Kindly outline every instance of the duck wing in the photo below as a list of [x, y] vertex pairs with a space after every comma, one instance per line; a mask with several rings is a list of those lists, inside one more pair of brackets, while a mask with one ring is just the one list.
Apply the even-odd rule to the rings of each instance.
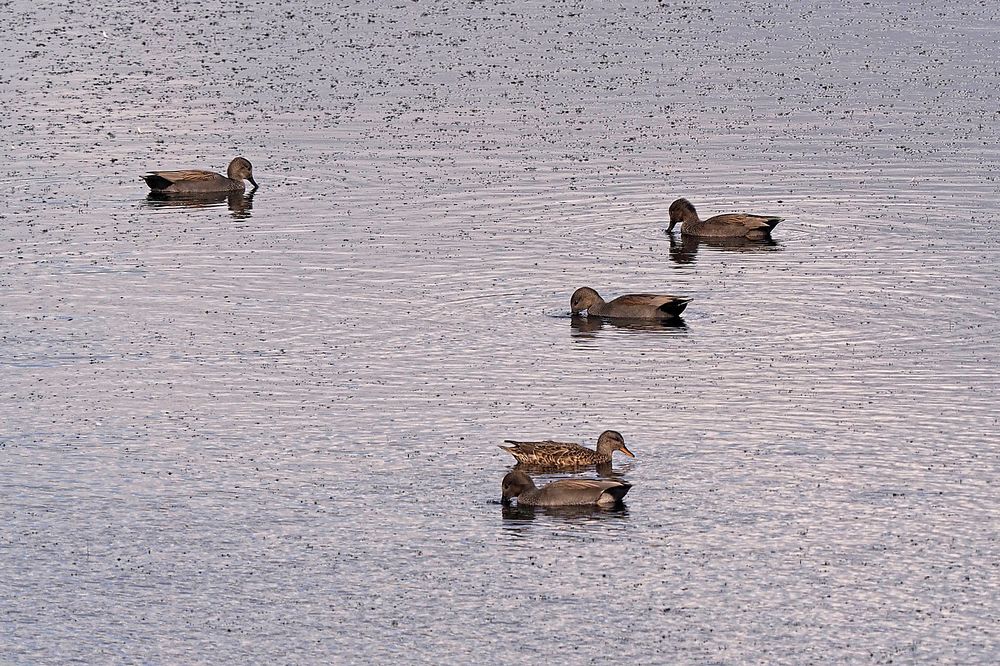
[[631, 485], [623, 482], [607, 480], [577, 479], [566, 479], [553, 482], [540, 489], [535, 499], [535, 503], [543, 506], [576, 505], [585, 505], [603, 503], [602, 495], [606, 495], [614, 502], [620, 501], [630, 489]]
[[770, 232], [783, 218], [775, 216], [758, 215], [745, 213], [720, 214], [710, 218], [703, 223], [707, 225], [732, 226], [742, 227], [748, 231], [755, 230], [765, 231]]
[[153, 190], [165, 189], [173, 185], [183, 184], [184, 187], [195, 191], [199, 190], [218, 189], [219, 183], [224, 183], [229, 180], [220, 174], [205, 170], [176, 170], [172, 171], [155, 171], [141, 177]]
[[595, 455], [594, 451], [573, 443], [556, 442], [551, 440], [531, 442], [524, 442], [512, 440], [505, 440], [509, 447], [501, 446], [499, 447], [514, 456], [519, 462], [533, 464], [548, 465], [557, 464], [565, 458], [576, 458], [582, 455]]
[[678, 315], [685, 309], [687, 304], [693, 299], [671, 295], [639, 294], [632, 294], [619, 297], [612, 301], [613, 304], [630, 307], [650, 307], [658, 309], [668, 314]]

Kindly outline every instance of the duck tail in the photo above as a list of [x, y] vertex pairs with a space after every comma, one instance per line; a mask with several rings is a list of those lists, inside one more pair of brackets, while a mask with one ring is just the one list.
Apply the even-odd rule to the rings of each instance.
[[152, 190], [160, 190], [170, 186], [173, 182], [155, 173], [151, 173], [141, 177]]
[[607, 490], [603, 491], [614, 498], [616, 502], [621, 502], [626, 494], [628, 493], [632, 486], [631, 484], [625, 483], [624, 482], [620, 485], [605, 489]]
[[685, 309], [688, 303], [694, 299], [688, 298], [677, 298], [671, 301], [662, 305], [657, 309], [663, 312], [676, 316], [680, 315]]

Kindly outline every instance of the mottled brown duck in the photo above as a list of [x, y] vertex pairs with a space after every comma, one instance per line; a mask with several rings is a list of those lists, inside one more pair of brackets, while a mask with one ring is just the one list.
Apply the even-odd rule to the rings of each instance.
[[581, 287], [574, 292], [571, 298], [571, 310], [574, 315], [586, 310], [589, 315], [628, 319], [670, 319], [679, 317], [692, 299], [671, 295], [637, 294], [624, 295], [606, 303], [597, 291], [589, 287]]
[[510, 440], [504, 440], [510, 447], [501, 445], [501, 449], [509, 453], [521, 464], [539, 467], [576, 467], [606, 464], [611, 462], [613, 451], [620, 451], [631, 458], [636, 456], [627, 448], [621, 434], [616, 431], [609, 430], [602, 433], [598, 439], [596, 451], [575, 443], [565, 443], [548, 440], [531, 442]]
[[258, 186], [253, 177], [251, 163], [243, 157], [235, 157], [227, 167], [227, 177], [211, 171], [201, 170], [153, 171], [142, 177], [153, 192], [172, 194], [190, 194], [246, 191], [243, 180], [248, 180], [255, 190]]
[[631, 484], [619, 481], [579, 479], [567, 479], [555, 481], [540, 488], [536, 487], [532, 478], [523, 471], [515, 470], [507, 474], [502, 481], [502, 503], [508, 506], [512, 498], [516, 498], [519, 506], [541, 506], [545, 507], [594, 505], [595, 506], [609, 506], [619, 503], [631, 488]]
[[769, 239], [772, 230], [783, 218], [775, 216], [738, 213], [717, 215], [701, 221], [693, 205], [684, 197], [673, 202], [669, 209], [670, 222], [667, 231], [671, 232], [679, 222], [681, 226], [681, 234], [704, 238], [745, 238], [753, 240]]

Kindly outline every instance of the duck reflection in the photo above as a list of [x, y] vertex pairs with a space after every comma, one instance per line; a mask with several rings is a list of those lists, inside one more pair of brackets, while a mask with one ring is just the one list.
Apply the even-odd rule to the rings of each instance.
[[619, 470], [613, 469], [611, 462], [594, 465], [570, 466], [550, 466], [520, 463], [514, 465], [510, 471], [523, 471], [531, 475], [549, 475], [558, 474], [560, 478], [564, 478], [567, 473], [571, 474], [595, 470], [600, 477], [613, 480], [621, 480], [623, 475], [631, 469], [631, 465], [627, 463]]
[[714, 250], [734, 252], [768, 252], [781, 251], [782, 248], [778, 242], [770, 238], [755, 240], [744, 238], [701, 238], [683, 234], [678, 237], [675, 233], [669, 233], [668, 236], [670, 245], [669, 254], [671, 261], [681, 265], [694, 263], [700, 246], [706, 246]]
[[250, 217], [253, 205], [255, 190], [245, 194], [239, 191], [229, 192], [185, 193], [169, 193], [152, 191], [146, 197], [147, 206], [155, 208], [206, 208], [219, 207], [224, 204], [229, 208], [232, 217], [239, 219], [246, 219]]
[[607, 519], [621, 519], [628, 516], [628, 508], [623, 502], [610, 506], [572, 506], [550, 507], [522, 506], [513, 505], [509, 506], [502, 506], [502, 519], [511, 523], [529, 523], [540, 517], [546, 517], [569, 522], [584, 523]]
[[685, 330], [687, 326], [683, 319], [679, 317], [665, 320], [643, 319], [603, 318], [598, 316], [571, 315], [570, 326], [576, 333], [585, 335], [597, 333], [606, 325], [619, 329], [639, 331], [663, 331], [674, 330], [678, 331]]

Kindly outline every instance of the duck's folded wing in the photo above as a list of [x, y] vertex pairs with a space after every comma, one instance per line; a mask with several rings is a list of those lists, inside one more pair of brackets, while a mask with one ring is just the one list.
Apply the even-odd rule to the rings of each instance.
[[148, 183], [151, 177], [170, 184], [181, 182], [210, 182], [219, 178], [219, 175], [211, 171], [199, 170], [177, 170], [175, 171], [160, 171], [150, 172], [146, 177]]
[[627, 493], [631, 486], [622, 482], [606, 480], [576, 479], [567, 479], [554, 482], [546, 486], [542, 490], [540, 499], [545, 503], [560, 504], [594, 504], [599, 500], [602, 494], [606, 493], [619, 500]]
[[540, 447], [563, 446], [573, 446], [573, 445], [550, 440], [538, 441], [526, 441], [504, 440], [505, 443], [513, 445], [518, 448], [533, 449]]
[[626, 485], [618, 481], [594, 479], [564, 479], [552, 483], [558, 487], [576, 490], [599, 491], [603, 492], [609, 488]]
[[614, 304], [620, 304], [624, 306], [645, 306], [661, 308], [665, 305], [671, 304], [685, 304], [692, 299], [688, 298], [671, 295], [639, 294], [633, 294], [620, 297], [614, 300]]
[[762, 221], [766, 225], [768, 229], [773, 229], [779, 223], [785, 219], [779, 216], [761, 215], [756, 215], [748, 214], [747, 216], [751, 218]]
[[735, 213], [733, 214], [725, 214], [716, 216], [707, 221], [710, 223], [716, 223], [730, 225], [739, 225], [748, 230], [771, 230], [783, 219], [779, 217], [758, 215], [743, 213]]

